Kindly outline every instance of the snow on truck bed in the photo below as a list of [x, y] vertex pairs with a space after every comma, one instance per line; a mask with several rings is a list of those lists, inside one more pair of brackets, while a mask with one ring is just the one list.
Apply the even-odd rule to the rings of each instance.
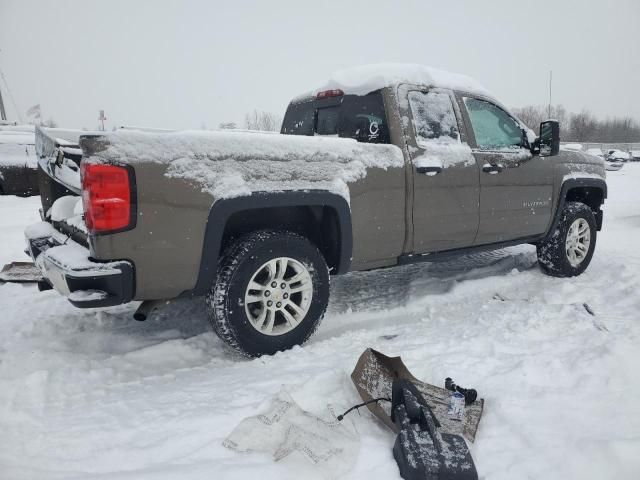
[[108, 135], [109, 143], [107, 149], [99, 153], [96, 157], [133, 163], [148, 162], [160, 162], [168, 164], [167, 176], [186, 179], [192, 181], [217, 198], [229, 198], [247, 195], [259, 191], [268, 191], [325, 189], [341, 195], [349, 202], [348, 184], [366, 177], [367, 168], [381, 168], [402, 167], [404, 162], [401, 150], [397, 146], [359, 143], [352, 139], [300, 136], [261, 132], [214, 132], [190, 131], [171, 133], [157, 133], [126, 131], [119, 131]]

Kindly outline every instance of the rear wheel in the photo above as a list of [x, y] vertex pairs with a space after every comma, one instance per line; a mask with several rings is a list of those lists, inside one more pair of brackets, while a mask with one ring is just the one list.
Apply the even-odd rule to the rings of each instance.
[[317, 328], [325, 312], [329, 296], [329, 281], [328, 268], [322, 255], [310, 241], [295, 233], [284, 231], [258, 231], [241, 238], [228, 248], [220, 262], [216, 283], [207, 296], [206, 302], [210, 320], [217, 335], [234, 348], [249, 356], [257, 356], [274, 353], [304, 343]]
[[546, 240], [537, 245], [537, 250], [539, 265], [544, 272], [552, 276], [565, 277], [576, 276], [582, 273], [590, 263], [595, 247], [597, 230], [594, 216], [590, 207], [580, 202], [567, 202], [561, 214], [560, 220], [553, 234]]

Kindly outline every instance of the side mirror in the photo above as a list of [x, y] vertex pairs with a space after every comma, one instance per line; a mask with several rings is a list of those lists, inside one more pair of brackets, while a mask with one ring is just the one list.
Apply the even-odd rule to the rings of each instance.
[[560, 139], [559, 122], [556, 120], [548, 120], [540, 123], [540, 133], [538, 141], [540, 150], [540, 156], [553, 156], [559, 154], [560, 144]]

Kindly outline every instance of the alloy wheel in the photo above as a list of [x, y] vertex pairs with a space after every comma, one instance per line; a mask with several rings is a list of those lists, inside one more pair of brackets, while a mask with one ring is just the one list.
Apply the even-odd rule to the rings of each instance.
[[304, 319], [310, 308], [313, 292], [313, 285], [311, 275], [307, 267], [297, 260], [287, 257], [277, 257], [263, 264], [252, 276], [245, 291], [244, 306], [247, 317], [252, 326], [261, 333], [267, 335], [282, 335], [289, 332], [298, 326]]

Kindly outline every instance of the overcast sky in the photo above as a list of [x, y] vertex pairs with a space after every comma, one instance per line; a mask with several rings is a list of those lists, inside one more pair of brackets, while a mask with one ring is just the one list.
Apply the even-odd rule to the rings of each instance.
[[[0, 64], [21, 115], [33, 104], [41, 104], [44, 118], [53, 117], [61, 126], [97, 128], [98, 109], [106, 110], [108, 129], [117, 124], [177, 128], [214, 128], [222, 121], [243, 122], [245, 112], [256, 109], [283, 113], [289, 98], [323, 83], [332, 71], [354, 65], [383, 62], [417, 62], [474, 76], [507, 106], [548, 103], [548, 72], [553, 69], [553, 103], [562, 103], [570, 112], [588, 108], [599, 116], [628, 115], [640, 120], [640, 0], [566, 1], [559, 0], [355, 1], [200, 1], [68, 0], [62, 1], [0, 0]], [[0, 81], [9, 117], [17, 120], [16, 110], [4, 84]]]

